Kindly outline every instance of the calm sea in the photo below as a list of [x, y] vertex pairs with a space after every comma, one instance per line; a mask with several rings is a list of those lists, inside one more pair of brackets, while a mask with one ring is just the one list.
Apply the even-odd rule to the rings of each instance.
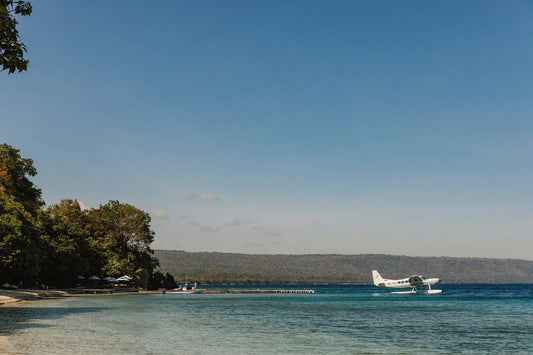
[[252, 354], [261, 353], [343, 354], [480, 353], [507, 354], [533, 354], [533, 285], [446, 285], [438, 285], [445, 293], [438, 295], [391, 295], [389, 291], [371, 286], [313, 286], [315, 294], [192, 294], [124, 295], [73, 297], [41, 301], [0, 308], [0, 333], [10, 346], [3, 351], [25, 354]]

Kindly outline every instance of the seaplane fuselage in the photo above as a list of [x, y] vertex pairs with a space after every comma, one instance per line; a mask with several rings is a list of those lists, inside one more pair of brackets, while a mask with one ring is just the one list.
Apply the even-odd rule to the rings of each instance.
[[440, 282], [440, 278], [427, 278], [423, 276], [419, 275], [415, 275], [402, 279], [383, 279], [376, 269], [371, 272], [373, 276], [374, 285], [379, 287], [400, 288], [411, 288], [415, 292], [417, 291], [417, 287], [427, 286], [429, 292], [423, 292], [426, 293], [438, 293], [443, 292], [440, 290], [431, 290], [431, 286], [436, 284]]

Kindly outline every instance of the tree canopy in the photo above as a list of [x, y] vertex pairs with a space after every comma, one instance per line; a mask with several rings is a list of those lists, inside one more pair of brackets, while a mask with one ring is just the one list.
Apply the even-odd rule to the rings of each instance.
[[150, 226], [151, 219], [149, 214], [130, 204], [112, 201], [89, 210], [84, 210], [76, 199], [63, 199], [57, 204], [45, 208], [40, 191], [29, 178], [37, 174], [32, 160], [20, 157], [20, 151], [6, 144], [0, 144], [0, 282], [22, 281], [26, 284], [31, 284], [37, 281], [58, 286], [69, 286], [78, 275], [121, 276], [125, 274], [132, 275], [141, 268], [151, 274], [158, 264], [149, 245], [154, 241], [154, 234]]
[[39, 270], [38, 262], [39, 257], [37, 215], [43, 204], [41, 197], [41, 191], [35, 187], [28, 177], [37, 175], [31, 159], [25, 159], [21, 157], [18, 150], [6, 144], [0, 144], [0, 273], [0, 277], [4, 278], [9, 277], [25, 281], [35, 278]]
[[9, 74], [13, 73], [18, 70], [20, 72], [27, 69], [29, 61], [24, 58], [24, 54], [27, 50], [25, 45], [21, 40], [17, 26], [19, 23], [16, 18], [17, 15], [22, 16], [29, 16], [32, 12], [32, 7], [30, 2], [26, 1], [4, 0], [0, 0], [0, 63], [2, 66], [2, 71], [7, 69]]
[[88, 214], [88, 226], [91, 232], [92, 243], [97, 248], [105, 255], [106, 264], [102, 267], [108, 274], [131, 274], [140, 266], [151, 271], [158, 263], [149, 256], [153, 253], [149, 246], [153, 241], [154, 237], [154, 233], [150, 228], [150, 223], [151, 219], [149, 214], [129, 204], [124, 204], [117, 201], [110, 201], [106, 204], [101, 206], [97, 209], [90, 210]]
[[44, 201], [41, 198], [41, 190], [36, 187], [28, 178], [37, 175], [37, 172], [33, 165], [33, 159], [22, 158], [19, 154], [20, 150], [14, 148], [4, 143], [0, 145], [0, 192], [13, 197], [15, 201], [22, 204], [27, 212], [35, 214], [38, 209], [44, 205]]
[[36, 278], [39, 271], [39, 247], [37, 230], [35, 219], [24, 207], [21, 203], [16, 201], [13, 197], [0, 191], [0, 281], [17, 280], [28, 282]]

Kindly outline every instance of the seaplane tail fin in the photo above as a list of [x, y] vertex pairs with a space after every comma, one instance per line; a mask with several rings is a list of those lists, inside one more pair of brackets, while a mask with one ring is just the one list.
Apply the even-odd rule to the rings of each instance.
[[376, 286], [384, 286], [384, 281], [380, 274], [379, 274], [377, 270], [373, 270], [372, 272], [374, 284]]

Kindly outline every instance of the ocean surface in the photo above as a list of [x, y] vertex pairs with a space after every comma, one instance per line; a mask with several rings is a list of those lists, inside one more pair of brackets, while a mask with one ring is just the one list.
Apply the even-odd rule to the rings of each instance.
[[[109, 295], [60, 298], [0, 307], [0, 335], [2, 339], [0, 352], [20, 354], [261, 354], [265, 353], [338, 354], [410, 354], [414, 353], [435, 354], [533, 354], [533, 285], [444, 285], [438, 285], [445, 293], [434, 295], [392, 295], [389, 290], [367, 285], [345, 285], [307, 286], [316, 290], [315, 294], [192, 294]], [[268, 288], [288, 289], [288, 285]], [[238, 288], [233, 286], [219, 286], [225, 289]], [[293, 286], [300, 290], [306, 286]]]

